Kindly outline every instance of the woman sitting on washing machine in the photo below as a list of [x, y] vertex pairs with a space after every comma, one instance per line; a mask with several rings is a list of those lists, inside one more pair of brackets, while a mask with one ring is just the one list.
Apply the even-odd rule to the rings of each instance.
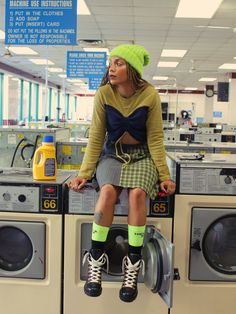
[[102, 267], [106, 263], [108, 258], [104, 251], [105, 244], [110, 226], [113, 220], [115, 204], [123, 188], [128, 188], [129, 211], [128, 216], [128, 255], [124, 257], [123, 263], [124, 273], [124, 280], [120, 292], [120, 299], [125, 302], [131, 302], [137, 297], [137, 279], [139, 271], [143, 263], [141, 254], [144, 238], [147, 211], [146, 204], [146, 195], [153, 199], [157, 196], [158, 187], [169, 196], [175, 192], [175, 183], [171, 180], [166, 162], [166, 156], [163, 141], [162, 113], [159, 95], [152, 85], [142, 78], [143, 67], [149, 63], [149, 54], [143, 46], [125, 44], [114, 48], [110, 53], [108, 69], [95, 96], [93, 114], [89, 135], [89, 139], [79, 175], [69, 183], [69, 187], [76, 191], [80, 191], [93, 176], [95, 170], [100, 192], [96, 206], [92, 234], [92, 240], [91, 249], [85, 256], [88, 262], [88, 278], [84, 287], [85, 294], [94, 297], [102, 293], [101, 280]]

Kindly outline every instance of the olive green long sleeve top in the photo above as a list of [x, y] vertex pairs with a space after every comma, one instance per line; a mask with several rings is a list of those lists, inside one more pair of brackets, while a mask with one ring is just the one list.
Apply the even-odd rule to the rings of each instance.
[[[162, 117], [161, 102], [158, 94], [152, 85], [148, 84], [147, 86], [137, 91], [130, 98], [125, 98], [120, 95], [115, 88], [110, 85], [106, 85], [99, 88], [95, 95], [93, 113], [91, 125], [89, 133], [89, 139], [79, 174], [80, 177], [87, 179], [91, 179], [104, 144], [106, 132], [109, 136], [109, 131], [107, 128], [109, 119], [108, 115], [112, 112], [107, 108], [111, 108], [119, 113], [122, 118], [124, 116], [125, 122], [132, 116], [133, 130], [132, 125], [130, 126], [132, 134], [130, 134], [136, 138], [134, 129], [140, 127], [139, 120], [135, 121], [136, 116], [136, 112], [145, 109], [146, 115], [144, 127], [146, 142], [152, 158], [156, 166], [159, 176], [160, 182], [170, 179], [169, 170], [166, 161], [166, 156], [163, 139], [164, 139]], [[114, 127], [116, 124], [113, 117], [109, 123], [114, 122]]]

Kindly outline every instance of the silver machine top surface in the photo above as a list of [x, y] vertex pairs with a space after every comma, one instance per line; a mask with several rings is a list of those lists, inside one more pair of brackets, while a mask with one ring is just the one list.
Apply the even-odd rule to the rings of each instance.
[[196, 153], [192, 153], [172, 152], [167, 152], [167, 157], [172, 161], [181, 166], [179, 167], [188, 167], [207, 168], [211, 167], [212, 168], [217, 167], [226, 168], [236, 168], [236, 154], [206, 154], [202, 156], [200, 154]]
[[194, 194], [217, 195], [236, 195], [236, 154], [208, 154], [202, 155], [197, 153], [193, 154], [191, 153], [171, 152], [167, 152], [167, 161], [170, 171], [172, 179], [176, 181], [177, 185], [177, 192], [183, 194]]
[[0, 183], [18, 183], [33, 184], [38, 183], [42, 184], [44, 183], [63, 184], [71, 175], [75, 175], [76, 173], [75, 171], [67, 170], [58, 170], [57, 173], [56, 180], [39, 181], [34, 180], [32, 174], [32, 168], [19, 168], [13, 167], [11, 168], [8, 167], [4, 168], [0, 168]]
[[166, 141], [165, 143], [165, 147], [175, 147], [176, 149], [180, 147], [187, 147], [192, 148], [190, 147], [201, 148], [210, 148], [212, 147], [211, 143], [205, 142], [192, 142], [188, 143], [187, 141]]

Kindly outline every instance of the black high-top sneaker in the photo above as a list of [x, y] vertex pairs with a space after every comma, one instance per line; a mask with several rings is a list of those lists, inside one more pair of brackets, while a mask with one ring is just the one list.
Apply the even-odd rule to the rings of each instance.
[[[140, 260], [140, 255], [131, 253], [129, 256], [125, 256], [123, 260], [122, 267], [124, 274], [124, 279], [120, 291], [119, 295], [121, 300], [125, 302], [131, 302], [135, 300], [138, 294], [137, 283], [139, 271], [143, 266], [143, 270], [144, 268], [144, 262], [141, 258]], [[139, 257], [138, 259], [135, 257]]]
[[107, 268], [108, 266], [108, 256], [102, 251], [98, 249], [91, 249], [89, 253], [88, 251], [84, 256], [83, 261], [83, 266], [85, 262], [87, 259], [88, 265], [88, 277], [86, 282], [84, 286], [84, 290], [85, 294], [89, 296], [94, 297], [100, 296], [102, 292], [101, 279], [102, 268], [107, 262]]

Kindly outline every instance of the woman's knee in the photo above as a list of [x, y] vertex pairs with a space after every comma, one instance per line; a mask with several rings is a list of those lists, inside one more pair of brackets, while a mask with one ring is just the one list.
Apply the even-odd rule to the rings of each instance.
[[104, 201], [111, 202], [115, 204], [116, 201], [118, 196], [119, 196], [119, 192], [117, 188], [110, 184], [106, 184], [101, 188], [100, 193], [100, 197], [98, 197]]
[[146, 221], [147, 209], [146, 199], [146, 195], [145, 191], [140, 188], [136, 188], [129, 191], [129, 209], [128, 222], [130, 225], [134, 225], [138, 226], [145, 225]]
[[139, 188], [133, 188], [135, 189], [130, 189], [129, 193], [129, 197], [131, 201], [141, 202], [146, 201], [146, 193], [143, 189]]

